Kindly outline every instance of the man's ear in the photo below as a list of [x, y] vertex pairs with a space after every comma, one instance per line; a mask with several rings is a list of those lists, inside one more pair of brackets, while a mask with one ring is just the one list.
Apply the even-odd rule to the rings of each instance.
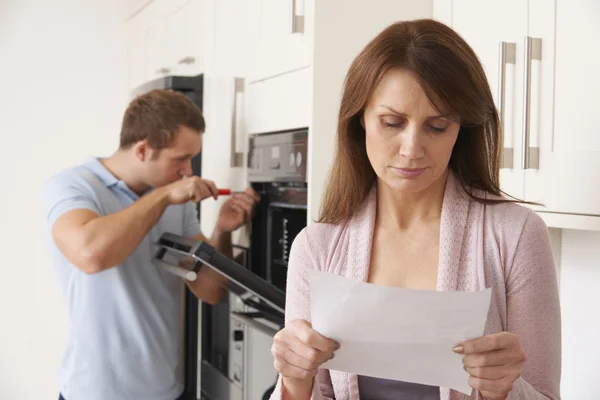
[[142, 140], [135, 143], [134, 146], [133, 150], [136, 157], [139, 160], [143, 162], [149, 157], [149, 148], [147, 144], [146, 140]]

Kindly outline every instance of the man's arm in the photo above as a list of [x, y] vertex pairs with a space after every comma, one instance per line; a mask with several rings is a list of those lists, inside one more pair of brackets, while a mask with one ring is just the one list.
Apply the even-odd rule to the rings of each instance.
[[110, 215], [100, 216], [95, 211], [78, 207], [64, 213], [58, 217], [52, 226], [52, 236], [58, 248], [72, 264], [84, 272], [90, 274], [97, 273], [121, 264], [136, 248], [154, 225], [158, 222], [166, 207], [172, 204], [181, 204], [191, 201], [198, 202], [207, 197], [216, 197], [218, 192], [213, 182], [196, 177], [189, 177], [152, 191], [121, 211]]
[[[193, 282], [186, 281], [187, 285], [197, 298], [209, 304], [216, 304], [222, 299], [226, 292], [224, 287], [228, 284], [228, 280], [211, 268], [206, 267], [202, 267], [199, 272], [197, 279]], [[231, 237], [231, 232], [225, 232], [216, 228], [210, 240], [202, 234], [197, 235], [193, 239], [203, 241], [210, 244], [218, 251], [222, 253], [232, 260], [233, 256], [233, 249]]]
[[155, 190], [122, 211], [109, 215], [100, 217], [93, 211], [85, 209], [76, 209], [65, 213], [58, 218], [52, 228], [52, 236], [58, 248], [70, 262], [82, 271], [89, 274], [97, 273], [120, 264], [131, 254], [157, 222], [169, 203], [167, 193], [161, 190]]
[[[217, 250], [227, 256], [228, 258], [233, 259], [233, 250], [231, 232], [239, 228], [246, 223], [252, 218], [256, 204], [260, 201], [260, 197], [253, 189], [249, 188], [243, 193], [237, 194], [225, 202], [220, 210], [219, 217], [210, 241], [201, 233], [193, 238], [210, 243]], [[187, 282], [188, 286], [197, 297], [203, 301], [210, 304], [214, 304], [218, 303], [225, 293], [224, 287], [229, 283], [224, 277], [210, 268], [201, 268], [196, 281], [192, 282]]]

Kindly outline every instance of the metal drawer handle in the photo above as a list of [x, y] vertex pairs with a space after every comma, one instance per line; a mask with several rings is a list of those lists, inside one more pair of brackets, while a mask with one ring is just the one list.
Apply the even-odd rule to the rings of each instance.
[[236, 133], [237, 129], [238, 98], [238, 94], [244, 94], [244, 78], [235, 78], [234, 89], [234, 102], [232, 118], [231, 131], [231, 152], [230, 167], [242, 167], [243, 161], [243, 152], [237, 152], [237, 137]]
[[[506, 68], [507, 64], [515, 64], [516, 60], [516, 43], [500, 41], [499, 69], [498, 90], [498, 99], [500, 124], [503, 135], [505, 138], [505, 109], [506, 87]], [[501, 168], [513, 169], [514, 148], [504, 145], [502, 153]]]
[[527, 36], [525, 40], [524, 91], [523, 112], [523, 124], [522, 169], [539, 169], [539, 147], [530, 147], [530, 122], [531, 84], [531, 68], [532, 60], [541, 60], [542, 39], [538, 38], [534, 38]]
[[178, 64], [191, 64], [195, 63], [196, 60], [195, 57], [189, 56], [187, 57], [185, 57], [180, 60], [179, 60]]
[[291, 18], [290, 31], [292, 34], [299, 33], [304, 33], [304, 16], [302, 15], [297, 15], [296, 12], [296, 6], [297, 0], [291, 0], [291, 14], [290, 12]]

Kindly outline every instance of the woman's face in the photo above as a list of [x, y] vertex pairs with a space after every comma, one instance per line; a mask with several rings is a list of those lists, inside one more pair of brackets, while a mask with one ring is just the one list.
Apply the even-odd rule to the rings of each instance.
[[434, 183], [445, 176], [453, 147], [457, 139], [460, 126], [458, 122], [440, 114], [430, 103], [424, 91], [410, 72], [400, 69], [392, 69], [385, 73], [375, 90], [365, 110], [362, 121], [366, 134], [366, 150], [371, 164], [379, 179], [392, 188], [403, 192], [412, 193], [424, 191]]

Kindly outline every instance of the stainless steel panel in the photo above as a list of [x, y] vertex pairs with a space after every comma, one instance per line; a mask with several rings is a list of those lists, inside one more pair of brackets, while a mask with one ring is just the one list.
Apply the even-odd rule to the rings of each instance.
[[533, 38], [529, 36], [525, 38], [524, 89], [523, 114], [523, 125], [522, 169], [539, 169], [539, 148], [530, 148], [530, 121], [531, 117], [530, 113], [531, 99], [531, 68], [532, 60], [541, 60], [542, 39], [538, 38]]
[[241, 385], [237, 385], [232, 382], [226, 377], [208, 363], [202, 361], [201, 368], [202, 396], [208, 400], [243, 400], [243, 394]]
[[[499, 71], [498, 94], [498, 102], [500, 123], [502, 128], [503, 136], [505, 131], [504, 127], [505, 121], [505, 108], [506, 86], [506, 68], [507, 64], [515, 64], [516, 60], [516, 44], [502, 41], [500, 42]], [[504, 146], [503, 151], [503, 155], [501, 161], [501, 168], [513, 169], [513, 160], [514, 148]]]

